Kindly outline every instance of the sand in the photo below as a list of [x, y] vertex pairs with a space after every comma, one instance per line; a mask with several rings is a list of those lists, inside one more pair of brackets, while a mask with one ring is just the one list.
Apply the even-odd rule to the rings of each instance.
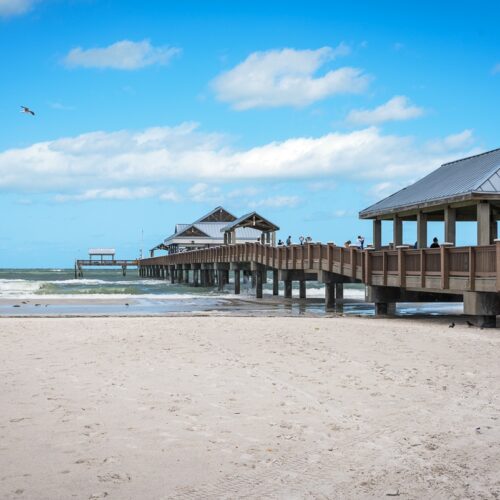
[[460, 325], [452, 329], [443, 321], [344, 318], [245, 318], [227, 317], [165, 318], [39, 318], [0, 320], [0, 498], [42, 499], [279, 498], [287, 499], [374, 498], [498, 498], [500, 494], [500, 335], [497, 330], [481, 330]]

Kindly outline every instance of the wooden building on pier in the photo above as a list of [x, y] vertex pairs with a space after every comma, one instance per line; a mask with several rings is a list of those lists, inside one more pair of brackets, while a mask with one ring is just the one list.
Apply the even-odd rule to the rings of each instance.
[[[254, 213], [248, 214], [242, 218], [238, 218], [234, 215], [222, 207], [218, 206], [192, 223], [188, 224], [176, 224], [174, 233], [157, 246], [150, 250], [150, 255], [153, 256], [156, 250], [165, 250], [169, 253], [176, 253], [184, 251], [205, 248], [210, 248], [219, 246], [225, 243], [227, 238], [225, 230], [230, 225], [234, 223], [238, 225], [229, 230], [240, 243], [255, 242], [261, 240], [263, 232], [267, 231], [269, 227], [278, 227], [267, 221], [268, 225], [264, 227], [262, 224], [266, 220]], [[252, 223], [246, 224], [242, 219], [253, 214], [256, 215], [259, 222], [259, 226], [252, 226]]]
[[393, 222], [393, 230], [392, 241], [395, 247], [403, 245], [403, 221], [417, 221], [417, 248], [424, 248], [428, 247], [427, 221], [444, 221], [444, 243], [454, 247], [456, 243], [456, 226], [459, 221], [477, 221], [477, 245], [491, 245], [498, 236], [497, 223], [500, 217], [500, 148], [485, 153], [447, 163], [418, 181], [363, 210], [359, 213], [360, 219], [373, 219], [373, 244], [376, 249], [380, 249], [382, 244], [382, 220], [389, 220]]

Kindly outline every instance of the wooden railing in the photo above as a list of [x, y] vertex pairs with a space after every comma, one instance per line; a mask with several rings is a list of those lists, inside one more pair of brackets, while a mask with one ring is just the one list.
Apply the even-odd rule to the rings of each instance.
[[435, 249], [360, 250], [356, 248], [348, 248], [338, 247], [332, 244], [313, 244], [273, 247], [256, 243], [248, 243], [215, 247], [139, 260], [139, 266], [167, 266], [194, 264], [240, 263], [257, 263], [269, 268], [285, 270], [324, 271], [342, 275], [355, 281], [373, 285], [406, 287], [407, 288], [454, 291], [458, 293], [465, 290], [500, 291], [500, 281], [497, 277], [497, 262], [500, 258], [500, 243], [487, 246], [457, 247], [443, 247]]

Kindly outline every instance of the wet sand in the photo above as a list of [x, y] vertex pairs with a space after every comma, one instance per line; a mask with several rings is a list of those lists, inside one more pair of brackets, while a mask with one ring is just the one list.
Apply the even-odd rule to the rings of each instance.
[[42, 499], [95, 498], [135, 499], [186, 498], [390, 498], [497, 498], [500, 494], [500, 362], [500, 337], [497, 330], [481, 330], [460, 324], [451, 330], [446, 320], [335, 318], [237, 318], [233, 317], [153, 318], [4, 318], [0, 320], [1, 385], [0, 398], [0, 498]]

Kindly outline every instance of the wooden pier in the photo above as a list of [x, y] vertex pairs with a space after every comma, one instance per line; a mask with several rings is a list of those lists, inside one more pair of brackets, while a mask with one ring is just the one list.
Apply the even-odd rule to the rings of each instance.
[[75, 279], [83, 277], [83, 267], [117, 267], [121, 268], [123, 276], [126, 276], [126, 272], [128, 267], [134, 267], [138, 266], [139, 260], [107, 259], [103, 260], [87, 259], [79, 259], [75, 261], [74, 269], [75, 271]]
[[500, 242], [493, 245], [462, 247], [443, 247], [435, 249], [413, 249], [405, 248], [376, 250], [338, 247], [332, 244], [311, 244], [274, 247], [257, 243], [246, 243], [204, 249], [139, 260], [139, 276], [205, 286], [210, 286], [217, 283], [220, 289], [228, 282], [229, 271], [234, 272], [235, 294], [239, 294], [241, 272], [251, 273], [255, 282], [256, 298], [263, 298], [262, 286], [269, 270], [273, 276], [273, 294], [278, 296], [278, 285], [280, 281], [284, 282], [285, 298], [291, 299], [292, 281], [299, 281], [300, 298], [306, 298], [305, 281], [314, 280], [325, 284], [325, 306], [327, 310], [334, 308], [337, 301], [343, 299], [343, 283], [362, 283], [366, 285], [368, 302], [374, 302], [376, 314], [388, 314], [396, 302], [456, 301], [464, 300], [464, 314], [476, 316], [481, 326], [493, 326], [500, 311], [500, 272]]

